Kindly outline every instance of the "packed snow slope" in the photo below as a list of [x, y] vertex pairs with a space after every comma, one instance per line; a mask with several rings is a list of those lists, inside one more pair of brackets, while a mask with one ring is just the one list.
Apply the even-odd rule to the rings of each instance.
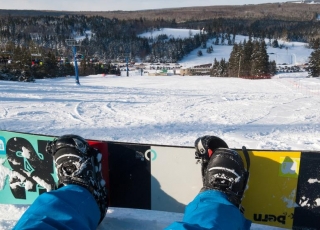
[[319, 132], [320, 124], [320, 82], [318, 78], [276, 78], [269, 80], [249, 80], [234, 78], [215, 78], [207, 76], [136, 76], [132, 77], [112, 76], [99, 76], [80, 77], [81, 86], [76, 86], [73, 78], [63, 78], [39, 80], [35, 83], [1, 82], [0, 129], [5, 130], [52, 135], [60, 135], [68, 133], [77, 133], [87, 138], [113, 141], [192, 146], [195, 139], [199, 136], [206, 134], [215, 134], [226, 140], [231, 147], [240, 147], [245, 144], [248, 148], [260, 149], [307, 150], [319, 150], [320, 146]]

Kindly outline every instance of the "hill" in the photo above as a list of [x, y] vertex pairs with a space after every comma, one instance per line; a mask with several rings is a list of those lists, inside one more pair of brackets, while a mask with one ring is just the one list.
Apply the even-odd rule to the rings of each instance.
[[0, 17], [9, 15], [14, 16], [55, 16], [78, 15], [93, 16], [100, 16], [108, 18], [117, 18], [123, 20], [143, 18], [149, 20], [163, 19], [168, 20], [174, 20], [178, 23], [181, 23], [189, 21], [206, 20], [217, 18], [227, 18], [250, 19], [272, 19], [296, 21], [306, 21], [315, 20], [320, 12], [320, 5], [316, 4], [287, 2], [285, 3], [253, 4], [245, 5], [206, 6], [194, 7], [172, 8], [157, 9], [151, 10], [127, 11], [50, 11], [42, 10], [44, 11], [36, 10], [0, 10]]

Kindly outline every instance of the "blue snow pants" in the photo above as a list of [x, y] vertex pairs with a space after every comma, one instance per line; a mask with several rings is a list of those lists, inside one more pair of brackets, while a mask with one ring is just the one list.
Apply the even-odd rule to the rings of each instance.
[[202, 230], [206, 229], [223, 230], [246, 230], [250, 229], [251, 221], [247, 220], [240, 211], [240, 210], [227, 200], [227, 198], [225, 194], [221, 192], [213, 190], [208, 190], [198, 194], [192, 202], [187, 205], [182, 222], [175, 222], [166, 228], [166, 230]]
[[57, 190], [51, 191], [40, 195], [21, 217], [14, 228], [16, 230], [52, 230], [56, 229], [63, 230], [95, 230], [99, 224], [100, 216], [100, 211], [96, 202], [91, 193], [86, 189], [80, 186], [74, 185], [67, 185]]
[[[80, 186], [74, 185], [68, 185], [57, 190], [48, 192], [40, 195], [21, 217], [14, 228], [16, 230], [44, 230], [42, 229], [51, 230], [55, 229], [64, 230], [95, 230], [99, 224], [100, 212], [97, 204], [90, 192], [86, 189]], [[194, 230], [212, 229], [219, 230], [245, 230], [250, 229], [251, 222], [243, 217], [242, 213], [232, 204], [228, 201], [224, 193], [210, 190], [198, 194], [194, 200], [186, 207], [185, 214], [182, 222], [175, 222], [165, 229], [183, 230], [181, 229]]]

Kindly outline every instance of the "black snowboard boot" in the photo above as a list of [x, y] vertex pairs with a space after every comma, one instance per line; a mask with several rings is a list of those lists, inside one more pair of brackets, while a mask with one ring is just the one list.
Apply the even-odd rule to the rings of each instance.
[[65, 135], [47, 143], [46, 151], [53, 156], [58, 176], [58, 188], [71, 184], [79, 185], [89, 190], [94, 197], [99, 207], [101, 214], [100, 223], [105, 216], [108, 206], [108, 201], [106, 184], [102, 176], [101, 167], [101, 162], [102, 154], [97, 150], [89, 146], [89, 145], [82, 137], [75, 135]]
[[207, 165], [205, 176], [203, 177], [204, 185], [201, 191], [210, 190], [217, 190], [222, 192], [226, 194], [230, 202], [240, 209], [241, 209], [241, 202], [247, 183], [248, 177], [248, 173], [244, 166], [243, 161], [241, 157], [236, 151], [230, 149], [222, 148], [218, 148], [211, 157]]
[[199, 137], [195, 142], [195, 157], [201, 164], [201, 171], [203, 182], [204, 185], [204, 180], [206, 173], [207, 166], [211, 156], [209, 152], [209, 148], [213, 153], [216, 149], [221, 148], [228, 148], [228, 146], [225, 141], [218, 137], [217, 136], [205, 135], [206, 136]]

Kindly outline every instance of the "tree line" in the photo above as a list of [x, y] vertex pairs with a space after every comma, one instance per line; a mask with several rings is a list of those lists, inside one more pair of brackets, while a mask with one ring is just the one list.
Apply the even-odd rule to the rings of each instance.
[[[193, 50], [203, 45], [210, 39], [216, 39], [216, 44], [234, 45], [234, 51], [237, 55], [232, 54], [228, 62], [229, 68], [228, 72], [239, 75], [264, 75], [265, 69], [260, 74], [248, 70], [247, 63], [249, 46], [255, 47], [255, 42], [249, 40], [244, 44], [234, 44], [234, 38], [236, 34], [246, 35], [253, 38], [262, 40], [266, 38], [273, 39], [281, 39], [289, 41], [300, 41], [309, 42], [311, 48], [319, 46], [317, 38], [320, 27], [319, 21], [291, 21], [276, 19], [252, 19], [230, 18], [216, 18], [204, 20], [190, 20], [186, 22], [178, 23], [174, 20], [167, 20], [160, 18], [149, 20], [142, 17], [135, 19], [122, 20], [115, 18], [108, 18], [100, 16], [68, 15], [59, 17], [53, 16], [32, 16], [22, 17], [9, 15], [0, 18], [0, 44], [1, 54], [0, 61], [4, 61], [9, 55], [12, 60], [12, 66], [14, 70], [32, 69], [32, 54], [40, 51], [44, 66], [33, 72], [36, 77], [46, 77], [59, 76], [61, 72], [59, 65], [59, 59], [72, 59], [71, 49], [65, 41], [73, 37], [82, 37], [82, 41], [78, 51], [82, 58], [84, 69], [79, 72], [83, 74], [92, 74], [100, 71], [94, 62], [99, 61], [104, 67], [115, 61], [124, 62], [127, 58], [131, 61], [139, 60], [149, 62], [177, 62], [187, 55]], [[199, 33], [183, 39], [169, 37], [164, 34], [147, 38], [138, 35], [144, 32], [151, 32], [165, 27], [176, 28], [198, 29]], [[69, 74], [69, 63], [64, 62], [63, 70]], [[251, 61], [255, 66], [262, 65], [254, 62], [255, 58], [251, 57]], [[215, 52], [209, 46], [207, 52]], [[240, 64], [240, 68], [236, 68], [236, 63]], [[49, 65], [49, 60], [54, 63]], [[110, 66], [110, 71], [115, 68]]]
[[262, 78], [269, 78], [276, 73], [276, 64], [274, 60], [270, 62], [268, 57], [266, 44], [264, 40], [253, 40], [249, 37], [248, 41], [244, 40], [244, 43], [234, 44], [229, 60], [221, 59], [220, 61], [214, 60], [213, 67], [210, 74], [211, 76], [220, 77], [236, 77], [257, 79]]
[[320, 11], [320, 4], [307, 4], [312, 2], [310, 1], [302, 1], [298, 4], [295, 2], [289, 1], [287, 2], [256, 4], [232, 5], [212, 5], [192, 7], [170, 8], [144, 10], [130, 11], [117, 10], [115, 11], [68, 11], [24, 10], [0, 10], [0, 16], [5, 15], [21, 16], [24, 17], [45, 15], [50, 16], [62, 17], [66, 15], [83, 15], [88, 17], [97, 16], [108, 18], [117, 18], [121, 20], [127, 20], [143, 18], [149, 21], [155, 20], [159, 18], [163, 18], [176, 21], [177, 23], [195, 21], [200, 21], [219, 18], [231, 18], [257, 20], [272, 19], [277, 19], [289, 21], [309, 21], [316, 20]]

